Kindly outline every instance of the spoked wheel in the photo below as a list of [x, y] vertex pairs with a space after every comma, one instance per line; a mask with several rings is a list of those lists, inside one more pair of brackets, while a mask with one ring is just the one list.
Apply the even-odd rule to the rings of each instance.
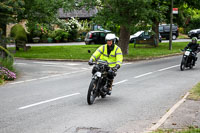
[[96, 90], [95, 92], [96, 88], [96, 84], [94, 79], [92, 79], [92, 80], [89, 87], [87, 97], [87, 101], [89, 105], [93, 104], [95, 100], [96, 96]]
[[180, 67], [181, 71], [184, 71], [186, 67], [186, 65], [188, 58], [186, 57], [185, 59], [183, 56]]
[[180, 67], [181, 71], [184, 71], [186, 66], [185, 63], [186, 65], [185, 60], [183, 57], [181, 63]]
[[192, 60], [190, 65], [189, 68], [192, 69], [193, 68], [194, 60]]
[[182, 72], [183, 71], [185, 70], [185, 63], [181, 62], [180, 68]]

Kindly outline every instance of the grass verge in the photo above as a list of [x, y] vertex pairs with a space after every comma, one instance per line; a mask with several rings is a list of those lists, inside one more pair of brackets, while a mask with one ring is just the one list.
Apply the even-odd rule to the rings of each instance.
[[171, 130], [173, 129], [167, 130], [159, 130], [151, 133], [200, 133], [200, 128], [192, 128], [190, 129], [176, 130]]
[[0, 84], [1, 86], [4, 82], [4, 80], [2, 79], [0, 79]]
[[187, 36], [189, 35], [179, 33], [178, 39], [191, 39]]
[[[91, 56], [92, 54], [100, 45], [80, 45], [78, 46], [34, 46], [27, 52], [23, 51], [22, 49], [14, 54], [15, 57], [17, 57], [29, 59], [59, 59], [78, 60], [88, 60]], [[129, 46], [129, 53], [128, 55], [124, 55], [124, 59], [129, 60], [137, 60], [146, 59], [171, 55], [176, 53], [180, 53], [180, 49], [183, 49], [187, 44], [187, 42], [175, 42], [177, 43], [173, 43], [173, 48], [172, 50], [168, 50], [169, 44], [167, 43], [161, 43], [160, 42], [159, 47], [153, 47], [146, 45], [137, 45], [137, 46], [135, 49], [132, 43]], [[91, 52], [91, 53], [88, 53], [88, 50], [92, 51]], [[14, 48], [10, 48], [11, 52]]]
[[189, 94], [188, 99], [193, 100], [200, 100], [200, 81], [198, 84], [193, 87], [190, 91], [190, 96]]

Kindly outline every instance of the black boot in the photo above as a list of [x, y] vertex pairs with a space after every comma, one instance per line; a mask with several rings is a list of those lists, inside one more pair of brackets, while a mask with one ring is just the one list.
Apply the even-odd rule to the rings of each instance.
[[108, 79], [106, 87], [104, 88], [105, 92], [107, 92], [108, 95], [111, 95], [112, 88], [113, 80], [109, 79]]

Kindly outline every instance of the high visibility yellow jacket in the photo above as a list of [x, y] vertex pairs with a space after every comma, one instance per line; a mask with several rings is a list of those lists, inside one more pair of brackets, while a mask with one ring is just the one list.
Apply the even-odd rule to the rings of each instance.
[[115, 45], [113, 50], [111, 51], [109, 56], [108, 57], [107, 50], [108, 45], [106, 44], [101, 46], [93, 53], [93, 54], [90, 59], [94, 60], [92, 61], [97, 61], [98, 59], [106, 61], [109, 63], [109, 67], [115, 67], [117, 63], [118, 64], [121, 66], [123, 59], [123, 55], [121, 49], [121, 48], [116, 45]]

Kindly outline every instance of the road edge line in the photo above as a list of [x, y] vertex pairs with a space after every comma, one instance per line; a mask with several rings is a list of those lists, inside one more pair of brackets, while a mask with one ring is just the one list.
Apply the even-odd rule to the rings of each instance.
[[184, 97], [180, 100], [166, 113], [156, 124], [146, 131], [143, 133], [149, 133], [158, 129], [168, 118], [174, 111], [175, 113], [176, 108], [177, 109], [184, 101], [185, 103], [187, 96], [188, 98], [189, 92], [187, 92]]

